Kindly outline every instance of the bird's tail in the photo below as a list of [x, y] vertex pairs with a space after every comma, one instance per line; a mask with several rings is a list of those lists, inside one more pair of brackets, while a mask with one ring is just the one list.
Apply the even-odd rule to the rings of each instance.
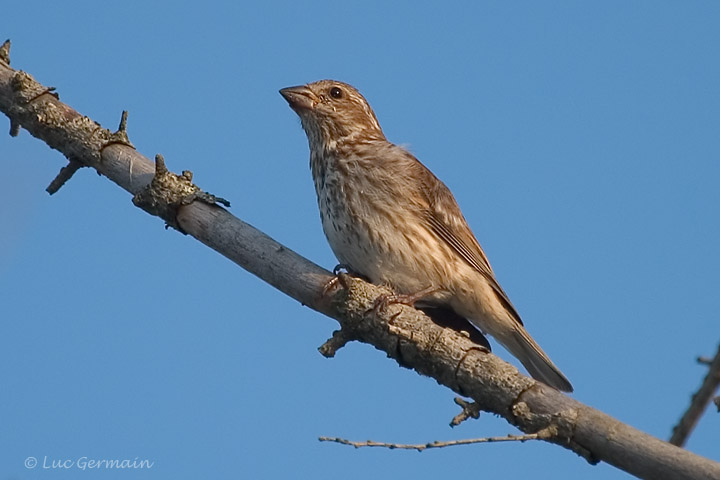
[[517, 325], [509, 335], [503, 335], [502, 339], [498, 338], [503, 344], [515, 357], [519, 359], [532, 377], [540, 381], [561, 391], [572, 392], [573, 388], [570, 382], [556, 366], [522, 326]]

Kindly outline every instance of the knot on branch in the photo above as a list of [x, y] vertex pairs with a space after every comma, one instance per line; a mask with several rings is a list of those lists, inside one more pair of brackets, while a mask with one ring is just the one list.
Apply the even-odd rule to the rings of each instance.
[[333, 301], [339, 310], [348, 317], [356, 321], [364, 320], [367, 315], [371, 313], [375, 315], [387, 313], [387, 308], [379, 309], [375, 308], [377, 301], [379, 297], [392, 295], [393, 291], [389, 288], [384, 286], [373, 285], [362, 279], [346, 273], [341, 272], [337, 276], [339, 284], [343, 287], [341, 291], [345, 294], [333, 297]]
[[10, 48], [11, 44], [9, 39], [7, 39], [0, 47], [0, 61], [2, 61], [9, 66], [10, 64], [10, 55], [9, 57]]
[[103, 146], [102, 145], [101, 151], [105, 148], [111, 145], [118, 144], [126, 146], [135, 149], [134, 145], [130, 142], [129, 137], [127, 133], [127, 129], [128, 111], [122, 111], [120, 123], [117, 131], [110, 133], [107, 140]]
[[185, 170], [180, 176], [167, 170], [163, 156], [158, 154], [155, 158], [156, 164], [155, 174], [150, 184], [136, 194], [133, 198], [133, 203], [147, 212], [163, 219], [166, 223], [166, 227], [172, 227], [181, 232], [185, 233], [177, 222], [177, 212], [180, 207], [188, 205], [194, 201], [199, 200], [212, 205], [219, 203], [229, 208], [230, 203], [226, 200], [203, 191], [192, 182], [192, 172]]
[[357, 328], [366, 318], [358, 312], [366, 312], [365, 305], [373, 301], [374, 296], [362, 287], [367, 284], [344, 272], [336, 272], [336, 276], [324, 286], [321, 295], [325, 297], [330, 296], [330, 300], [344, 316], [345, 321], [341, 322], [341, 329], [334, 331], [332, 337], [317, 349], [321, 354], [328, 358], [334, 357], [337, 351], [351, 341], [358, 339]]
[[[7, 114], [11, 122], [9, 134], [13, 137], [19, 136], [21, 125], [17, 119], [20, 110], [34, 101], [46, 94], [52, 95], [55, 99], [59, 99], [59, 95], [55, 91], [55, 87], [46, 87], [38, 82], [28, 73], [21, 71], [17, 71], [12, 78], [10, 84], [16, 100], [9, 108]], [[2, 47], [7, 47], [7, 55], [9, 56], [9, 41], [4, 43]], [[8, 58], [8, 66], [9, 64], [9, 57]]]
[[46, 87], [38, 82], [29, 74], [23, 71], [17, 71], [13, 76], [11, 82], [11, 86], [17, 98], [19, 104], [28, 104], [42, 95], [47, 93], [59, 100], [59, 95], [55, 91], [55, 87]]
[[525, 401], [518, 401], [512, 407], [512, 414], [515, 418], [516, 425], [522, 425], [522, 430], [537, 433], [540, 439], [567, 447], [582, 457], [590, 464], [597, 464], [599, 461], [592, 452], [574, 440], [574, 431], [578, 421], [578, 411], [573, 409], [564, 410], [554, 414], [540, 414], [534, 413]]
[[[67, 166], [63, 167], [51, 183], [45, 190], [51, 195], [55, 194], [61, 188], [66, 184], [79, 169], [86, 166], [80, 158], [75, 156], [67, 156], [69, 162]], [[127, 132], [127, 124], [128, 112], [123, 110], [118, 131], [110, 133], [102, 128], [108, 139], [100, 149], [100, 154], [98, 158], [101, 158], [103, 149], [112, 144], [121, 144], [129, 147], [135, 149], [129, 139]], [[92, 132], [94, 133], [99, 130], [99, 126]]]

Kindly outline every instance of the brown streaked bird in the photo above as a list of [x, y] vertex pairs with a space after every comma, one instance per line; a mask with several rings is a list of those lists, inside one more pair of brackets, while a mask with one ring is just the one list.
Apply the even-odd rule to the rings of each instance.
[[422, 297], [422, 302], [447, 308], [466, 318], [480, 330], [490, 334], [519, 359], [533, 377], [562, 391], [572, 391], [571, 384], [527, 332], [518, 313], [497, 281], [488, 260], [462, 214], [451, 192], [438, 178], [408, 151], [387, 141], [373, 111], [365, 99], [354, 87], [338, 81], [324, 80], [301, 86], [285, 88], [279, 91], [299, 117], [309, 140], [310, 162], [324, 232], [337, 259], [351, 271], [367, 277], [372, 283], [388, 285], [397, 293], [413, 300]]

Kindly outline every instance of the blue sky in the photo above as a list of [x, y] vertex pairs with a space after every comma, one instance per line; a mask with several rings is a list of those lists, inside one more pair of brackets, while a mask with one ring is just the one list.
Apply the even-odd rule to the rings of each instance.
[[[369, 99], [390, 141], [406, 145], [451, 188], [529, 330], [573, 382], [575, 398], [656, 436], [666, 438], [706, 372], [693, 358], [714, 353], [719, 341], [720, 147], [720, 6], [714, 2], [496, 2], [452, 3], [366, 2], [265, 2], [261, 4], [158, 2], [58, 2], [37, 7], [17, 1], [4, 6], [0, 37], [13, 39], [12, 65], [57, 88], [63, 101], [107, 127], [116, 128], [122, 109], [130, 110], [129, 134], [138, 151], [150, 157], [161, 152], [172, 170], [191, 169], [199, 186], [233, 201], [232, 212], [327, 269], [336, 263], [321, 231], [308, 164], [307, 142], [296, 117], [277, 92], [279, 88], [331, 77], [356, 85]], [[0, 135], [5, 184], [0, 195], [0, 317], [1, 383], [0, 479], [118, 478], [115, 471], [25, 468], [24, 460], [150, 459], [153, 468], [122, 473], [128, 478], [295, 478], [341, 471], [343, 478], [426, 478], [463, 477], [623, 479], [629, 476], [606, 465], [591, 467], [567, 450], [541, 443], [481, 445], [426, 452], [359, 450], [317, 442], [318, 435], [412, 443], [515, 433], [510, 426], [488, 414], [452, 430], [446, 425], [457, 412], [452, 392], [396, 364], [368, 345], [351, 344], [329, 361], [316, 351], [337, 324], [303, 307], [190, 238], [162, 228], [160, 221], [133, 207], [128, 194], [91, 171], [82, 171], [53, 198], [43, 191], [63, 164], [63, 157], [23, 132], [18, 139]], [[687, 448], [716, 460], [720, 415], [706, 413]], [[518, 363], [498, 347], [502, 358]]]

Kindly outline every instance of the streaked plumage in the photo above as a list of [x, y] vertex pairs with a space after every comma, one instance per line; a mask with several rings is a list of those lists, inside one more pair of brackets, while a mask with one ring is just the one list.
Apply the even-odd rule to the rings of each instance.
[[561, 390], [572, 391], [570, 383], [526, 331], [518, 313], [497, 281], [487, 258], [469, 227], [449, 189], [408, 151], [387, 141], [369, 104], [353, 86], [337, 81], [323, 80], [306, 85], [282, 89], [281, 93], [300, 118], [310, 145], [310, 164], [317, 195], [323, 229], [331, 247], [340, 262], [375, 283], [390, 285], [397, 293], [411, 295], [431, 286], [440, 290], [422, 300], [449, 308], [495, 338], [520, 360], [533, 377]]

